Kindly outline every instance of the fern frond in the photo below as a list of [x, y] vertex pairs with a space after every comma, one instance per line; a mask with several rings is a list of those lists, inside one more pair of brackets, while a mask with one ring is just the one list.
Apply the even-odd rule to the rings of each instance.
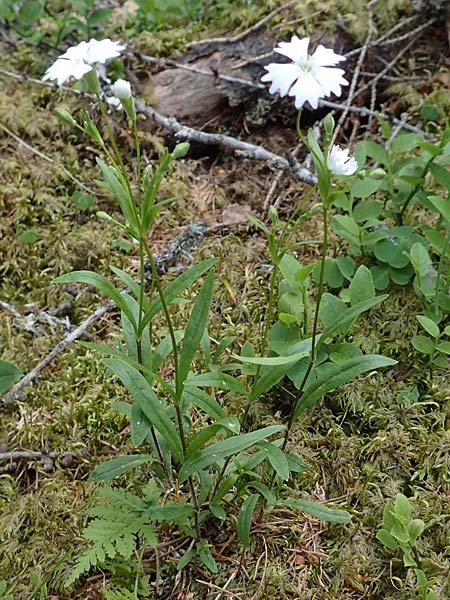
[[84, 539], [91, 542], [91, 546], [80, 555], [65, 585], [71, 586], [83, 573], [88, 572], [91, 568], [108, 560], [113, 560], [119, 557], [126, 560], [130, 559], [138, 544], [143, 543], [154, 548], [158, 542], [155, 528], [149, 521], [149, 517], [144, 511], [148, 506], [146, 502], [132, 493], [117, 489], [107, 488], [102, 490], [102, 495], [106, 504], [97, 506], [90, 513], [95, 517], [85, 528], [83, 534]]

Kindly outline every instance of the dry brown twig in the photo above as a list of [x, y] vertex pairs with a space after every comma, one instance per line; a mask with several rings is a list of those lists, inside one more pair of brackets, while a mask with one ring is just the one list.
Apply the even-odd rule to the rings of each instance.
[[363, 62], [367, 53], [374, 30], [372, 7], [379, 0], [373, 0], [366, 5], [366, 7], [368, 18], [368, 31], [365, 43], [362, 47], [354, 71], [347, 98], [345, 104], [347, 108], [342, 112], [334, 130], [331, 145], [334, 144], [347, 117], [354, 95], [355, 90], [360, 74]]
[[[74, 342], [86, 333], [91, 326], [104, 315], [111, 311], [115, 308], [115, 304], [111, 301], [107, 301], [101, 305], [84, 321], [77, 327], [69, 332], [35, 367], [21, 378], [0, 400], [0, 405], [8, 405], [21, 397], [23, 389], [36, 380], [44, 369], [60, 354]], [[169, 264], [173, 264], [174, 260], [182, 257], [189, 260], [191, 257], [188, 251], [202, 240], [206, 232], [206, 227], [202, 224], [195, 223], [185, 228], [177, 238], [162, 251], [155, 261], [158, 272], [163, 273]], [[122, 293], [128, 291], [126, 287]]]
[[193, 42], [187, 45], [188, 48], [208, 44], [231, 43], [235, 43], [243, 39], [260, 28], [271, 20], [275, 16], [284, 10], [299, 2], [299, 0], [289, 0], [289, 1], [278, 7], [259, 21], [244, 31], [231, 37], [219, 37], [206, 39]]
[[289, 159], [273, 153], [261, 146], [257, 146], [227, 135], [207, 133], [181, 124], [178, 120], [173, 117], [166, 117], [154, 109], [139, 102], [136, 102], [136, 110], [145, 115], [158, 124], [174, 132], [177, 139], [192, 141], [199, 143], [217, 145], [228, 148], [236, 152], [239, 156], [256, 160], [265, 161], [274, 167], [291, 173], [300, 181], [308, 183], [312, 185], [316, 183], [316, 176], [294, 159]]
[[14, 139], [17, 143], [25, 148], [40, 158], [50, 163], [63, 170], [66, 176], [70, 179], [79, 187], [91, 195], [95, 193], [88, 187], [74, 176], [67, 168], [62, 165], [58, 164], [55, 160], [33, 147], [11, 131], [11, 130], [4, 125], [5, 124], [0, 123], [0, 129], [4, 131], [7, 135]]

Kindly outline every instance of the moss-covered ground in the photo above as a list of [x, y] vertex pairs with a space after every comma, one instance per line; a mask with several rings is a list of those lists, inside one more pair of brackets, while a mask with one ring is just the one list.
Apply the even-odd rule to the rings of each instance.
[[[174, 555], [161, 549], [158, 585], [149, 597], [188, 599], [212, 598], [409, 600], [418, 597], [414, 574], [403, 567], [400, 556], [385, 549], [375, 538], [386, 502], [400, 492], [413, 499], [414, 511], [428, 526], [418, 545], [428, 573], [436, 577], [438, 598], [450, 599], [450, 390], [448, 369], [429, 372], [425, 362], [409, 342], [418, 329], [419, 301], [410, 287], [391, 286], [388, 300], [359, 321], [353, 336], [364, 351], [383, 354], [399, 361], [393, 369], [368, 374], [327, 397], [300, 419], [291, 438], [291, 449], [310, 466], [292, 485], [314, 498], [331, 500], [353, 513], [349, 525], [327, 525], [304, 515], [278, 510], [254, 530], [244, 562], [234, 538], [220, 539], [215, 551], [220, 571], [215, 577], [195, 567], [177, 574]], [[53, 108], [90, 108], [89, 100], [0, 73], [0, 299], [21, 312], [22, 319], [0, 306], [0, 357], [16, 364], [25, 374], [47, 355], [64, 334], [63, 328], [36, 318], [33, 332], [26, 330], [25, 316], [35, 309], [49, 312], [72, 297], [51, 280], [73, 269], [91, 269], [107, 275], [111, 264], [136, 272], [136, 248], [126, 244], [114, 226], [96, 219], [96, 210], [115, 211], [113, 200], [91, 183], [97, 177], [96, 152], [79, 133], [55, 119]], [[73, 344], [43, 371], [37, 381], [25, 389], [22, 399], [0, 409], [0, 451], [47, 449], [58, 454], [53, 469], [40, 462], [0, 463], [0, 576], [14, 600], [97, 598], [109, 575], [96, 571], [71, 591], [63, 587], [75, 557], [83, 547], [81, 533], [98, 487], [89, 477], [96, 464], [131, 448], [127, 420], [110, 407], [125, 392], [107, 378], [97, 355]], [[164, 184], [162, 194], [182, 196], [176, 204], [162, 211], [152, 239], [157, 252], [189, 224], [206, 220], [210, 232], [196, 250], [194, 261], [214, 255], [219, 258], [210, 330], [218, 338], [234, 334], [238, 343], [257, 339], [267, 300], [268, 260], [265, 238], [245, 223], [230, 230], [214, 228], [230, 203], [247, 205], [258, 216], [275, 175], [266, 165], [220, 155], [180, 161]], [[192, 40], [246, 29], [280, 4], [272, 0], [261, 2], [204, 2], [209, 18], [163, 21], [157, 31], [136, 32], [131, 5], [129, 17], [107, 24], [104, 36], [127, 39], [133, 48], [165, 57], [182, 50]], [[325, 35], [344, 36], [348, 48], [361, 46], [367, 33], [367, 11], [363, 2], [317, 1], [295, 5], [274, 17], [266, 33], [274, 42], [294, 29], [300, 36], [320, 27]], [[1, 44], [2, 70], [39, 79], [57, 53], [43, 42], [37, 45], [11, 31]], [[385, 87], [385, 100], [414, 115], [425, 97], [444, 111], [449, 103], [442, 91], [449, 64], [448, 51], [436, 80], [431, 72], [425, 86], [405, 81], [401, 89]], [[413, 14], [413, 2], [380, 0], [373, 10], [377, 36]], [[250, 418], [260, 425], [286, 417], [289, 389], [280, 388], [253, 407]], [[96, 293], [84, 291], [64, 314], [74, 326], [87, 318], [104, 299]], [[287, 217], [306, 187], [286, 177], [280, 196], [280, 216]], [[118, 331], [117, 314], [109, 312], [89, 332], [90, 339], [112, 343]], [[83, 209], [73, 198], [79, 181], [91, 188], [96, 205]], [[117, 116], [117, 129], [124, 153], [131, 149], [125, 121]], [[163, 142], [158, 131], [146, 132], [150, 159]], [[302, 238], [320, 237], [320, 222], [306, 222]], [[419, 64], [432, 36], [420, 39]], [[417, 388], [418, 396], [402, 400], [401, 391]], [[52, 160], [47, 160], [14, 139], [11, 133]], [[414, 52], [403, 67], [415, 74]], [[271, 138], [269, 130], [255, 133], [259, 141]], [[314, 250], [305, 250], [303, 260], [315, 260]], [[187, 308], [180, 308], [180, 324], [187, 315]], [[147, 567], [151, 574], [156, 568], [150, 556]]]

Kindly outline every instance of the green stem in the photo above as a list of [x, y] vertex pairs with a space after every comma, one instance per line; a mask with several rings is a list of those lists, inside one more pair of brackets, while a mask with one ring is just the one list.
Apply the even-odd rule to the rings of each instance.
[[445, 259], [447, 255], [448, 248], [450, 243], [450, 230], [449, 230], [442, 253], [441, 253], [438, 266], [435, 293], [435, 314], [438, 315], [438, 297], [439, 291], [442, 272]]
[[[139, 245], [140, 273], [140, 281], [139, 283], [140, 287], [139, 304], [138, 327], [138, 331], [136, 341], [138, 363], [144, 366], [142, 354], [142, 320], [144, 309], [145, 287], [145, 265], [144, 248], [141, 241]], [[153, 442], [162, 468], [168, 478], [170, 478], [164, 458], [157, 438], [155, 429], [151, 425], [150, 430]]]
[[179, 401], [181, 398], [181, 387], [178, 383], [179, 378], [178, 373], [179, 369], [178, 368], [179, 363], [178, 356], [178, 352], [174, 329], [166, 301], [163, 292], [159, 275], [157, 271], [152, 252], [148, 244], [147, 240], [143, 240], [144, 245], [149, 262], [152, 274], [152, 280], [153, 280], [159, 296], [168, 327], [172, 345], [174, 365], [176, 395]]
[[291, 412], [282, 448], [283, 452], [285, 450], [293, 424], [297, 404], [302, 395], [309, 376], [313, 368], [316, 357], [316, 344], [320, 305], [323, 292], [325, 267], [328, 243], [328, 210], [324, 203], [323, 212], [323, 236], [322, 253], [319, 278], [319, 283], [314, 316], [312, 335], [311, 349], [309, 362], [298, 392], [298, 399]]
[[137, 177], [138, 199], [138, 205], [141, 206], [142, 193], [141, 180], [141, 150], [139, 137], [136, 120], [132, 120], [132, 125], [135, 141], [136, 152], [137, 168]]
[[[182, 418], [181, 407], [180, 407], [182, 391], [182, 385], [179, 385], [178, 352], [174, 330], [167, 304], [164, 296], [159, 275], [157, 271], [152, 252], [148, 244], [147, 240], [143, 240], [149, 262], [151, 267], [152, 277], [162, 305], [171, 338], [173, 351], [174, 361], [176, 400], [174, 403], [176, 414], [177, 422], [183, 453], [183, 459], [186, 455], [186, 441]], [[194, 510], [194, 516], [197, 539], [201, 539], [201, 535], [199, 519], [199, 515], [200, 509], [194, 483], [192, 477], [188, 477], [188, 483], [190, 488]]]
[[[96, 94], [97, 102], [99, 106], [101, 114], [107, 130], [110, 142], [112, 146], [116, 160], [120, 168], [123, 182], [124, 181], [131, 199], [133, 195], [127, 171], [124, 164], [112, 130], [111, 124], [104, 104], [98, 92]], [[133, 201], [131, 204], [136, 223], [139, 223], [139, 220], [135, 203]], [[140, 185], [140, 181], [138, 181], [138, 188]]]
[[432, 162], [433, 162], [435, 157], [433, 155], [426, 163], [423, 168], [419, 176], [419, 180], [409, 194], [403, 205], [401, 210], [398, 216], [398, 224], [403, 224], [404, 215], [410, 203], [415, 195], [424, 184], [424, 179]]
[[306, 139], [301, 131], [300, 123], [302, 114], [302, 109], [300, 109], [297, 114], [296, 123], [296, 130], [298, 135], [301, 140], [305, 145], [308, 149], [308, 145]]

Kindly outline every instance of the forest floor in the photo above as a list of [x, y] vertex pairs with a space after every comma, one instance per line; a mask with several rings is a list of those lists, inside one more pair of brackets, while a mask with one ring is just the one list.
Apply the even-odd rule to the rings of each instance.
[[[368, 312], [353, 330], [353, 338], [365, 352], [375, 352], [398, 360], [397, 367], [366, 375], [332, 393], [302, 416], [291, 436], [290, 447], [309, 467], [292, 484], [308, 497], [346, 508], [353, 516], [348, 525], [328, 524], [292, 511], [276, 511], [252, 530], [251, 545], [242, 562], [239, 544], [231, 534], [217, 538], [215, 553], [220, 572], [213, 576], [196, 565], [176, 572], [176, 543], [169, 538], [145, 563], [152, 578], [159, 578], [149, 598], [238, 598], [347, 600], [372, 599], [406, 600], [418, 597], [414, 573], [403, 566], [400, 555], [385, 548], [376, 538], [386, 502], [400, 492], [413, 499], [414, 513], [427, 524], [418, 546], [428, 573], [436, 578], [435, 592], [441, 600], [450, 598], [450, 395], [449, 369], [429, 370], [425, 359], [410, 344], [420, 329], [416, 316], [422, 308], [412, 286], [391, 285], [387, 301]], [[95, 151], [83, 136], [55, 118], [54, 108], [93, 110], [89, 98], [40, 84], [44, 71], [59, 53], [52, 45], [52, 21], [43, 17], [26, 32], [0, 24], [2, 64], [0, 70], [0, 356], [28, 373], [74, 328], [88, 319], [106, 299], [81, 285], [68, 290], [51, 282], [58, 276], [76, 269], [89, 269], [108, 276], [110, 264], [137, 273], [136, 249], [114, 226], [95, 217], [98, 210], [115, 213], [114, 200], [92, 183], [98, 176]], [[99, 487], [89, 475], [100, 462], [132, 449], [127, 420], [110, 406], [124, 395], [123, 389], [106, 377], [98, 355], [85, 347], [69, 343], [12, 402], [0, 405], [0, 577], [12, 599], [99, 599], [112, 574], [98, 569], [71, 590], [63, 588], [76, 556], [85, 545], [81, 534]], [[264, 24], [259, 22], [282, 2], [231, 0], [227, 2], [196, 3], [192, 19], [160, 14], [158, 23], [143, 24], [136, 16], [137, 4], [110, 3], [115, 16], [102, 25], [102, 36], [127, 41], [128, 55], [112, 67], [135, 83], [143, 101], [151, 103], [152, 74], [171, 68], [166, 59], [182, 60], [190, 42], [217, 36], [231, 37], [259, 23], [253, 32], [270, 48], [293, 33], [326, 43], [347, 57], [347, 76], [355, 85], [352, 106], [373, 108], [433, 134], [442, 131], [450, 108], [450, 31], [445, 14], [426, 2], [420, 10], [409, 0], [380, 0], [370, 8], [358, 0], [291, 2]], [[269, 257], [265, 237], [247, 221], [246, 212], [265, 220], [269, 204], [276, 204], [281, 219], [286, 219], [310, 186], [264, 162], [238, 157], [228, 148], [194, 143], [190, 154], [176, 165], [162, 187], [162, 197], [180, 196], [178, 203], [162, 210], [150, 241], [156, 254], [170, 249], [166, 269], [168, 278], [192, 262], [213, 256], [218, 257], [216, 284], [209, 331], [215, 340], [234, 335], [236, 347], [257, 338], [266, 304]], [[293, 102], [275, 102], [265, 90], [240, 90], [232, 103], [222, 94], [226, 106], [207, 121], [186, 114], [187, 123], [205, 132], [229, 134], [285, 156], [297, 146]], [[354, 111], [334, 108], [336, 122], [344, 115], [337, 142], [354, 148], [361, 139], [380, 140], [378, 121]], [[272, 424], [272, 414], [285, 419], [290, 390], [280, 387], [254, 406], [250, 416], [255, 423]], [[175, 144], [171, 132], [140, 116], [145, 161], [154, 160], [164, 143]], [[107, 310], [82, 336], [86, 340], [113, 343], [119, 333], [117, 313]], [[125, 154], [132, 149], [132, 136], [122, 114], [114, 114], [116, 133]], [[298, 239], [321, 239], [320, 217], [305, 222]], [[302, 116], [306, 128], [332, 108], [323, 107]], [[303, 263], [319, 260], [318, 249], [306, 246], [300, 256]], [[81, 31], [59, 41], [59, 50], [84, 38]], [[263, 69], [252, 65], [252, 80], [258, 84]], [[435, 111], [431, 127], [424, 116], [423, 106]], [[188, 237], [188, 249], [176, 250], [181, 234]], [[335, 238], [334, 253], [345, 252], [346, 243]], [[139, 52], [160, 59], [152, 65], [139, 58]], [[234, 48], [236, 56], [245, 50], [245, 35]], [[188, 311], [180, 304], [178, 316], [182, 323]], [[8, 455], [18, 451], [36, 453], [34, 457]], [[346, 103], [347, 87], [342, 98], [330, 100]], [[40, 41], [31, 32], [43, 32]], [[166, 115], [164, 103], [156, 108]]]

